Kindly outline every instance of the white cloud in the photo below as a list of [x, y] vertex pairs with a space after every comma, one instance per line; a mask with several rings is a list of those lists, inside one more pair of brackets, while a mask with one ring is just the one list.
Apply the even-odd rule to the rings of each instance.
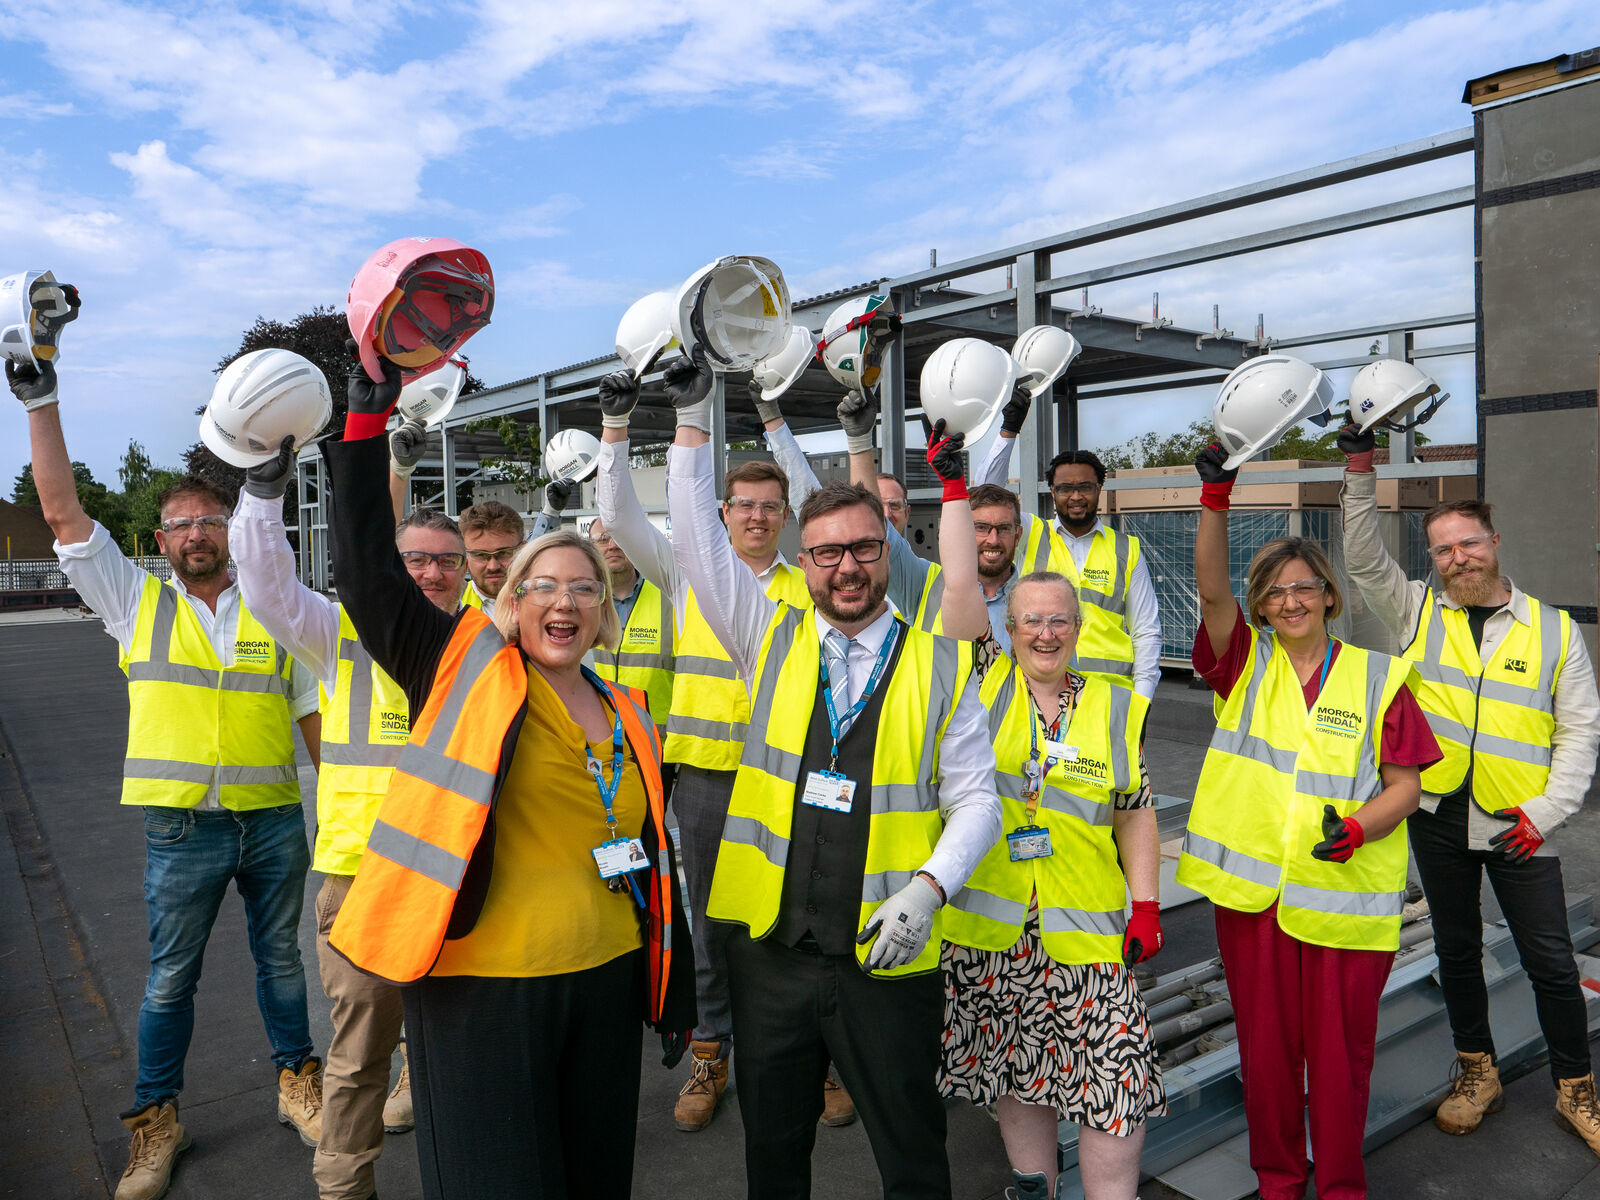
[[751, 154], [740, 156], [725, 154], [720, 157], [729, 169], [742, 176], [783, 181], [816, 180], [833, 178], [833, 172], [829, 165], [837, 156], [826, 144], [806, 145], [791, 139], [786, 139]]
[[509, 212], [495, 221], [495, 236], [502, 240], [540, 239], [560, 236], [568, 232], [561, 224], [561, 219], [578, 211], [583, 205], [578, 197], [568, 193], [559, 193], [537, 204]]

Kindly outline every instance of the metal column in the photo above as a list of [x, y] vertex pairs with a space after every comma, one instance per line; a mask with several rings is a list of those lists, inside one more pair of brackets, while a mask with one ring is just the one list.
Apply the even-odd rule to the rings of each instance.
[[[903, 481], [906, 477], [906, 376], [903, 338], [897, 338], [885, 349], [879, 382], [880, 422], [878, 437], [880, 470], [894, 475]], [[892, 292], [892, 301], [896, 312], [904, 313], [910, 301], [910, 291]]]
[[443, 486], [443, 505], [445, 513], [452, 518], [458, 517], [456, 478], [456, 432], [447, 424], [442, 431]]
[[[1049, 505], [1041, 506], [1040, 488], [1043, 465], [1049, 458], [1043, 452], [1051, 443], [1052, 420], [1048, 405], [1035, 404], [1013, 447], [1012, 467], [1018, 478], [1018, 492], [1024, 513], [1049, 515]], [[1038, 285], [1049, 278], [1050, 255], [1028, 251], [1017, 258], [1015, 268], [1017, 333], [1050, 319], [1050, 295], [1038, 291]]]
[[[1388, 357], [1411, 363], [1414, 344], [1414, 333], [1409, 330], [1391, 331], [1387, 336]], [[1415, 430], [1408, 430], [1400, 440], [1390, 436], [1390, 462], [1415, 462]]]
[[726, 404], [727, 400], [726, 375], [718, 371], [714, 376], [712, 395], [712, 430], [710, 436], [712, 446], [714, 485], [718, 496], [722, 499], [723, 483], [727, 468]]

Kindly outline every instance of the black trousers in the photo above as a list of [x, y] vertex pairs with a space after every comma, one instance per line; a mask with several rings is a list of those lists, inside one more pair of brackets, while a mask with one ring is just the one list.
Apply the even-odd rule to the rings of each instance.
[[809, 1197], [811, 1176], [810, 1159], [823, 1106], [822, 1083], [831, 1057], [862, 1119], [874, 1153], [886, 1200], [950, 1200], [951, 1188], [945, 1145], [947, 1116], [936, 1086], [943, 1018], [943, 987], [940, 973], [886, 980], [866, 976], [853, 957], [808, 953], [767, 941], [753, 941], [744, 928], [735, 926], [727, 941], [735, 1045], [734, 1068], [745, 1137], [749, 1200]]
[[569, 1196], [626, 1198], [631, 1192], [642, 1045], [641, 983], [642, 953], [637, 951], [586, 971], [536, 978], [428, 977], [402, 990], [422, 1188], [425, 1200], [486, 1200], [489, 1196], [525, 1200], [564, 1200]]
[[1549, 1047], [1551, 1073], [1556, 1080], [1583, 1077], [1590, 1072], [1586, 1009], [1570, 939], [1559, 857], [1542, 855], [1518, 864], [1501, 853], [1467, 850], [1468, 799], [1444, 798], [1435, 814], [1418, 811], [1409, 818], [1410, 841], [1431, 911], [1443, 993], [1457, 1050], [1477, 1053], [1494, 1051], [1482, 964], [1481, 878], [1485, 870], [1534, 991], [1538, 1020]]

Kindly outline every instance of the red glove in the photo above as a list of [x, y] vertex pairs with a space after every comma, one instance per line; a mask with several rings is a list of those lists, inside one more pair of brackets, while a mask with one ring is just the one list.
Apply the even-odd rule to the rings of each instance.
[[1322, 825], [1324, 840], [1316, 845], [1311, 852], [1313, 857], [1320, 860], [1342, 863], [1348, 861], [1356, 850], [1365, 843], [1365, 831], [1353, 817], [1340, 818], [1332, 804], [1325, 804]]
[[1516, 821], [1514, 825], [1490, 838], [1490, 845], [1516, 862], [1522, 862], [1531, 858], [1544, 839], [1520, 807], [1497, 810], [1493, 815], [1499, 818]]
[[1132, 901], [1132, 910], [1125, 936], [1123, 950], [1124, 965], [1131, 966], [1154, 957], [1162, 948], [1164, 940], [1160, 922], [1160, 901]]
[[1231, 491], [1238, 473], [1237, 468], [1229, 469], [1224, 466], [1228, 453], [1219, 443], [1213, 441], [1198, 454], [1195, 461], [1197, 470], [1201, 480], [1201, 504], [1205, 507], [1217, 511], [1227, 511], [1231, 502]]
[[964, 444], [964, 434], [945, 435], [945, 422], [942, 417], [929, 431], [926, 459], [930, 467], [943, 483], [942, 502], [968, 499], [968, 492], [960, 457]]

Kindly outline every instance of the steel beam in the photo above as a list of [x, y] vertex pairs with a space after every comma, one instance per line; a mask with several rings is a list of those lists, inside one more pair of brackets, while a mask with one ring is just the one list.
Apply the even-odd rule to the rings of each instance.
[[1475, 325], [1475, 316], [1469, 313], [1405, 321], [1289, 338], [1273, 338], [1272, 342], [1275, 349], [1384, 336], [1397, 327], [1415, 330], [1443, 328], [1461, 325]]
[[[1462, 461], [1394, 463], [1375, 466], [1378, 478], [1414, 478], [1476, 475], [1475, 461]], [[1314, 468], [1254, 471], [1240, 477], [1240, 484], [1258, 484], [1342, 482], [1344, 474], [1344, 467]], [[1133, 491], [1199, 486], [1198, 475], [1191, 478], [1182, 476], [1123, 478], [1108, 478], [1104, 486], [1106, 491]]]

